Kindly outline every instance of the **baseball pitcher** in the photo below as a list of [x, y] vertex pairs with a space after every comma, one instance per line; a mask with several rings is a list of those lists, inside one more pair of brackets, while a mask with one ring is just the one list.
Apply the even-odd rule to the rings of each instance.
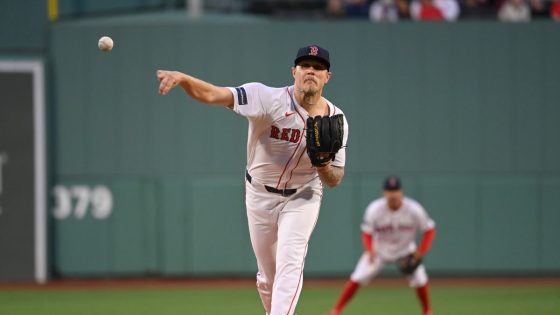
[[248, 119], [247, 160], [245, 175], [246, 205], [250, 236], [258, 267], [257, 286], [266, 314], [271, 315], [293, 315], [302, 287], [304, 262], [310, 237], [317, 221], [323, 192], [323, 184], [332, 187], [337, 186], [343, 178], [345, 162], [345, 147], [348, 135], [348, 124], [343, 113], [339, 108], [322, 96], [324, 85], [331, 79], [329, 51], [316, 45], [309, 45], [298, 50], [291, 72], [294, 80], [294, 85], [277, 88], [269, 87], [261, 83], [249, 83], [236, 87], [219, 87], [181, 72], [158, 70], [159, 92], [164, 95], [178, 85], [190, 96], [203, 103], [221, 105]]

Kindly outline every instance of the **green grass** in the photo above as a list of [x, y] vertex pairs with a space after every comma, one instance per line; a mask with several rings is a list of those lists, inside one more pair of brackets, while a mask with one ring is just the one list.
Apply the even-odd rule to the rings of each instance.
[[[59, 315], [192, 315], [264, 315], [259, 299], [254, 287], [241, 286], [237, 288], [179, 287], [169, 288], [143, 287], [122, 289], [0, 290], [0, 315], [8, 315], [54, 314]], [[492, 286], [448, 286], [441, 285], [431, 287], [434, 315], [560, 315], [560, 286], [522, 286], [514, 287]], [[345, 315], [410, 315], [420, 314], [420, 310], [414, 291], [404, 286], [367, 287], [358, 292], [346, 309]], [[340, 291], [339, 287], [321, 287], [316, 285], [305, 287], [301, 296], [298, 308], [299, 315], [323, 315], [328, 311], [335, 301]]]

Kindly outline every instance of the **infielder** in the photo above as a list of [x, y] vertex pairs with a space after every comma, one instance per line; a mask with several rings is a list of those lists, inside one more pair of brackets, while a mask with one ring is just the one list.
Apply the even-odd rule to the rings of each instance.
[[[361, 227], [363, 243], [365, 250], [346, 284], [333, 309], [328, 315], [340, 315], [344, 307], [357, 291], [361, 285], [366, 285], [389, 263], [396, 263], [401, 271], [406, 274], [410, 286], [416, 289], [417, 296], [421, 304], [424, 315], [431, 315], [428, 287], [428, 278], [425, 268], [422, 263], [422, 257], [428, 252], [435, 235], [435, 224], [424, 209], [418, 202], [403, 195], [400, 178], [395, 177], [388, 177], [383, 184], [384, 196], [371, 202], [366, 209]], [[419, 248], [415, 244], [416, 235], [420, 231], [424, 232]]]
[[[158, 70], [159, 92], [164, 95], [176, 86], [180, 86], [189, 96], [203, 103], [221, 105], [248, 119], [247, 161], [245, 178], [247, 215], [251, 241], [258, 265], [257, 288], [266, 313], [270, 315], [290, 315], [294, 313], [302, 287], [304, 263], [309, 241], [318, 218], [324, 184], [331, 187], [337, 186], [343, 178], [345, 162], [345, 146], [348, 134], [348, 124], [340, 109], [322, 96], [324, 86], [332, 76], [328, 51], [316, 45], [311, 45], [299, 49], [292, 68], [293, 86], [274, 88], [258, 83], [248, 83], [238, 87], [219, 87], [180, 72]], [[331, 126], [340, 126], [340, 140], [342, 147], [336, 154], [321, 153], [317, 155], [308, 148], [312, 143], [307, 141], [306, 133], [326, 129], [322, 128], [306, 128], [316, 116], [341, 119]]]

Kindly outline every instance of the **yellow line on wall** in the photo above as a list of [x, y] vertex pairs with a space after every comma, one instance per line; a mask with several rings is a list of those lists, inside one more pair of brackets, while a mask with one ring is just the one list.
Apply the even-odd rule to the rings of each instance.
[[58, 19], [59, 15], [59, 11], [58, 0], [47, 0], [48, 2], [48, 17], [50, 21], [55, 21]]

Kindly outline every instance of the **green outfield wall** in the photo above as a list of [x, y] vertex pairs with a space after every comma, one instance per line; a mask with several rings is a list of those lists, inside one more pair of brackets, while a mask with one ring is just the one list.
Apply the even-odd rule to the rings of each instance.
[[48, 43], [47, 35], [48, 31], [47, 8], [47, 1], [39, 0], [0, 0], [0, 56], [10, 54], [11, 57], [16, 54], [23, 55], [44, 54]]
[[[49, 58], [52, 99], [50, 118], [52, 173], [56, 186], [51, 189], [52, 271], [62, 277], [132, 275], [196, 276], [251, 275], [256, 269], [247, 230], [244, 206], [244, 176], [247, 128], [246, 119], [220, 107], [206, 107], [187, 98], [179, 88], [166, 96], [158, 96], [156, 69], [178, 69], [219, 85], [234, 86], [257, 80], [273, 87], [292, 84], [291, 67], [297, 48], [313, 42], [330, 49], [333, 77], [326, 87], [325, 96], [345, 110], [350, 128], [345, 179], [339, 188], [326, 189], [321, 215], [311, 243], [306, 266], [308, 276], [345, 276], [352, 270], [361, 252], [359, 227], [365, 206], [380, 194], [381, 179], [390, 174], [401, 175], [407, 194], [421, 202], [437, 222], [437, 235], [426, 263], [431, 274], [459, 275], [482, 274], [547, 275], [560, 273], [560, 253], [556, 244], [560, 238], [560, 100], [560, 24], [436, 23], [373, 24], [366, 22], [291, 22], [227, 17], [193, 21], [165, 15], [154, 17], [57, 22], [50, 27]], [[96, 46], [99, 36], [112, 35], [116, 45], [112, 53], [101, 53]]]

